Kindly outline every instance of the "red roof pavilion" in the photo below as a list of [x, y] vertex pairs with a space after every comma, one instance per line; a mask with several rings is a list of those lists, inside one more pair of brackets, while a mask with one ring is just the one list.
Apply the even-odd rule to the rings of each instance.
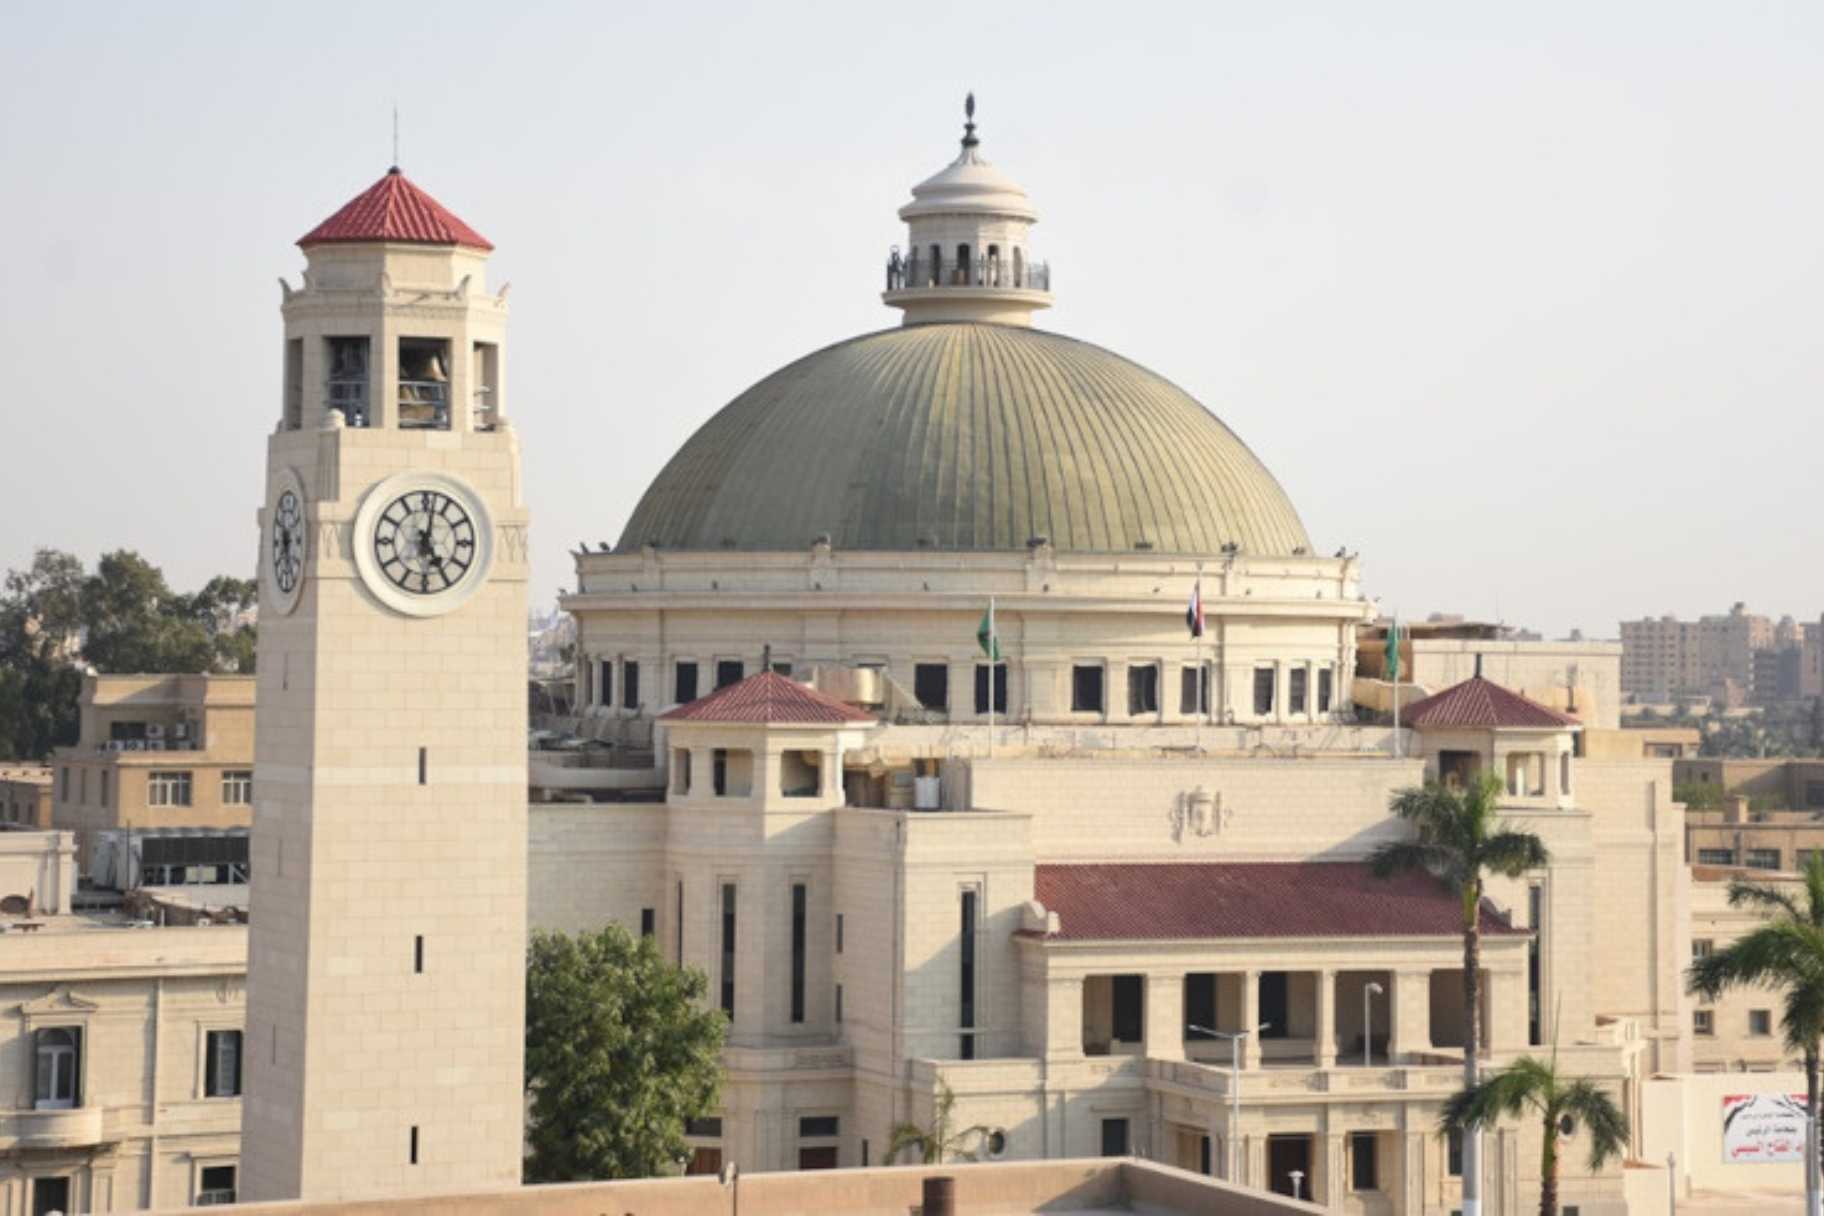
[[395, 165], [380, 179], [296, 242], [305, 249], [318, 244], [381, 242], [460, 246], [491, 252], [493, 245], [404, 175]]

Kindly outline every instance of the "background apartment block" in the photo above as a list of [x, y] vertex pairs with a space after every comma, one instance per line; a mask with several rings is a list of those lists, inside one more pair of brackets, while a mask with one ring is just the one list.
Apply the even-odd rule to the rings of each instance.
[[1778, 620], [1748, 612], [1740, 601], [1727, 614], [1706, 615], [1693, 622], [1669, 616], [1621, 622], [1622, 691], [1637, 701], [1664, 702], [1684, 696], [1710, 695], [1726, 706], [1775, 703], [1819, 695], [1824, 689], [1824, 623], [1799, 623], [1789, 616]]
[[46, 830], [52, 827], [52, 771], [48, 766], [34, 765], [0, 765], [0, 830]]
[[87, 675], [81, 697], [79, 742], [53, 753], [52, 824], [77, 835], [78, 855], [86, 863], [97, 832], [122, 828], [248, 828], [252, 817], [255, 676], [201, 674]]

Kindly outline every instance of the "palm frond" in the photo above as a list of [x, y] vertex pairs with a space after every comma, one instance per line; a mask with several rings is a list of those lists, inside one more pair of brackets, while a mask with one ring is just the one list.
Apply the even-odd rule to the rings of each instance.
[[1824, 1038], [1824, 983], [1790, 983], [1783, 995], [1782, 1029], [1786, 1046], [1791, 1050], [1802, 1053], [1816, 1050], [1818, 1042]]
[[884, 1161], [887, 1166], [897, 1164], [900, 1155], [909, 1150], [917, 1151], [919, 1164], [934, 1164], [931, 1152], [931, 1142], [925, 1131], [914, 1124], [902, 1123], [892, 1129]]
[[1549, 860], [1547, 848], [1541, 839], [1533, 833], [1508, 829], [1500, 831], [1485, 841], [1481, 850], [1481, 861], [1486, 868], [1506, 877], [1517, 877], [1528, 871], [1545, 866]]
[[1375, 877], [1386, 878], [1402, 873], [1418, 870], [1436, 874], [1446, 860], [1445, 855], [1436, 846], [1420, 841], [1390, 841], [1376, 847], [1370, 857], [1370, 864]]
[[1608, 1093], [1589, 1080], [1579, 1079], [1572, 1082], [1559, 1093], [1557, 1107], [1562, 1112], [1571, 1115], [1590, 1139], [1589, 1169], [1595, 1173], [1611, 1158], [1621, 1156], [1626, 1150], [1630, 1134], [1628, 1120]]
[[1780, 988], [1806, 984], [1824, 984], [1824, 930], [1789, 919], [1778, 919], [1762, 925], [1711, 954], [1694, 961], [1686, 971], [1687, 988], [1692, 993], [1712, 1000], [1731, 987], [1764, 984]]
[[1487, 1077], [1476, 1086], [1458, 1091], [1447, 1100], [1441, 1116], [1441, 1126], [1450, 1131], [1492, 1127], [1502, 1117], [1518, 1117], [1530, 1106], [1543, 1111], [1552, 1098], [1556, 1087], [1555, 1074], [1549, 1065], [1529, 1056], [1523, 1056]]
[[1758, 883], [1738, 877], [1731, 881], [1728, 890], [1728, 901], [1731, 907], [1745, 907], [1774, 912], [1782, 912], [1796, 920], [1808, 919], [1792, 894], [1771, 885]]
[[1815, 925], [1824, 925], [1824, 851], [1813, 850], [1808, 860], [1804, 875], [1807, 898], [1808, 921]]

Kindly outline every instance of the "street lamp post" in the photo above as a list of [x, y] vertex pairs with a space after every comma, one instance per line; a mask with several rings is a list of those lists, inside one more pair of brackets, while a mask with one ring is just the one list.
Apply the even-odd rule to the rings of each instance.
[[1237, 1184], [1237, 1131], [1240, 1115], [1240, 1043], [1244, 1038], [1270, 1028], [1270, 1023], [1262, 1022], [1250, 1030], [1227, 1032], [1212, 1029], [1193, 1024], [1187, 1024], [1188, 1030], [1211, 1037], [1230, 1041], [1232, 1049], [1231, 1079], [1229, 1088], [1231, 1112], [1227, 1140], [1225, 1181]]
[[1383, 994], [1384, 988], [1377, 982], [1370, 982], [1365, 985], [1363, 992], [1364, 1061], [1364, 1068], [1372, 1067], [1372, 1049], [1371, 996]]

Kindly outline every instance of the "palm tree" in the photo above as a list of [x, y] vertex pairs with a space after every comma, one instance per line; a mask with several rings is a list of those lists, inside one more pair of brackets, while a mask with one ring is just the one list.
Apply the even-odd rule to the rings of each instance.
[[1530, 1110], [1542, 1119], [1543, 1131], [1540, 1216], [1558, 1216], [1559, 1136], [1571, 1134], [1580, 1123], [1590, 1136], [1589, 1168], [1594, 1172], [1625, 1151], [1629, 1137], [1628, 1121], [1611, 1097], [1588, 1078], [1569, 1080], [1557, 1074], [1555, 1057], [1550, 1063], [1524, 1055], [1477, 1085], [1458, 1092], [1447, 1101], [1441, 1122], [1446, 1130], [1462, 1133], [1492, 1126], [1501, 1116], [1518, 1117]]
[[1771, 914], [1766, 922], [1726, 946], [1692, 962], [1686, 975], [1689, 992], [1712, 1001], [1728, 989], [1740, 986], [1769, 986], [1783, 992], [1782, 1028], [1787, 1047], [1802, 1054], [1807, 1078], [1807, 1104], [1811, 1134], [1807, 1136], [1806, 1168], [1807, 1212], [1814, 1216], [1820, 1212], [1819, 1160], [1820, 1074], [1819, 1040], [1824, 1037], [1824, 853], [1813, 852], [1803, 878], [1803, 893], [1737, 878], [1731, 882], [1728, 895], [1730, 906], [1757, 909]]
[[[1374, 874], [1383, 878], [1419, 869], [1436, 877], [1460, 899], [1462, 910], [1464, 1034], [1464, 1089], [1477, 1088], [1480, 1044], [1480, 912], [1485, 876], [1491, 873], [1511, 878], [1546, 865], [1550, 856], [1537, 834], [1502, 827], [1495, 807], [1503, 789], [1497, 776], [1486, 774], [1465, 788], [1429, 781], [1422, 787], [1400, 790], [1391, 798], [1390, 811], [1414, 827], [1417, 838], [1383, 844], [1370, 856]], [[1465, 1137], [1463, 1160], [1463, 1209], [1465, 1216], [1480, 1216], [1480, 1137], [1473, 1134]]]
[[990, 1146], [998, 1132], [984, 1125], [972, 1125], [952, 1133], [950, 1125], [955, 1096], [948, 1085], [940, 1081], [932, 1121], [929, 1127], [921, 1127], [914, 1123], [901, 1123], [892, 1129], [884, 1164], [893, 1165], [903, 1152], [915, 1152], [921, 1164], [941, 1164], [946, 1160], [974, 1162], [982, 1150]]

